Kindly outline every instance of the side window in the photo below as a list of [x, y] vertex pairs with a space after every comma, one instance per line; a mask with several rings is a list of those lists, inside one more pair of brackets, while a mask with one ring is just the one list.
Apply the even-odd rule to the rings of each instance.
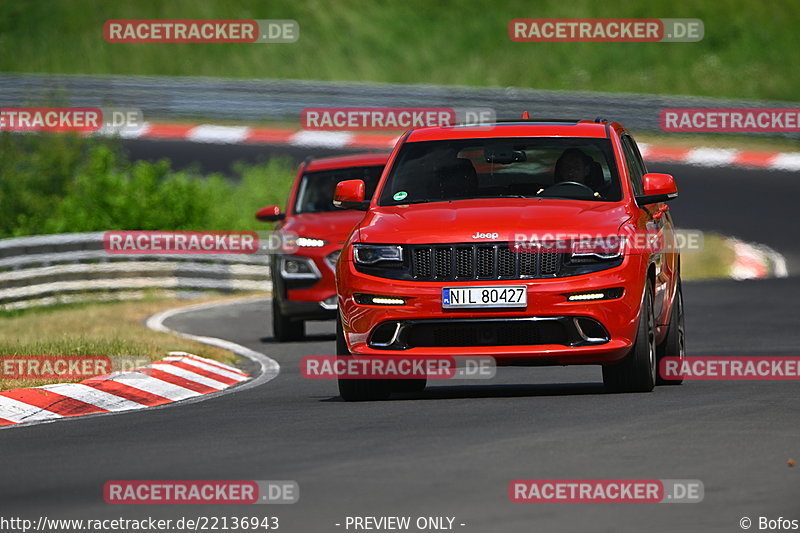
[[627, 167], [634, 192], [637, 195], [644, 195], [642, 177], [644, 173], [644, 169], [643, 164], [634, 143], [628, 135], [623, 135], [621, 139]]
[[642, 175], [647, 173], [647, 168], [644, 162], [640, 152], [638, 146], [633, 137], [628, 135], [628, 138], [630, 142], [633, 153], [635, 157], [635, 160], [642, 171]]

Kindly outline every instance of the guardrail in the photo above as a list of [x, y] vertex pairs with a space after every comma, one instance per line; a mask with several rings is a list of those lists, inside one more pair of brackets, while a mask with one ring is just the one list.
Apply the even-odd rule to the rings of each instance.
[[265, 254], [202, 254], [190, 255], [158, 254], [108, 254], [103, 247], [103, 232], [35, 236], [0, 240], [0, 309], [6, 310], [91, 300], [141, 299], [149, 290], [158, 289], [179, 296], [198, 290], [237, 291], [260, 291], [271, 290], [269, 266]]
[[[626, 93], [550, 91], [521, 88], [494, 88], [354, 82], [332, 82], [263, 79], [257, 80], [193, 77], [101, 76], [0, 73], [0, 106], [49, 105], [80, 106], [116, 106], [142, 109], [146, 121], [161, 118], [198, 118], [239, 120], [249, 122], [265, 120], [299, 120], [301, 109], [320, 106], [349, 107], [431, 106], [436, 107], [492, 107], [499, 118], [516, 118], [524, 109], [539, 117], [591, 118], [599, 116], [618, 121], [635, 130], [659, 131], [659, 112], [664, 108], [789, 108], [798, 107], [797, 103], [756, 101]], [[798, 134], [786, 133], [781, 135], [795, 138]]]

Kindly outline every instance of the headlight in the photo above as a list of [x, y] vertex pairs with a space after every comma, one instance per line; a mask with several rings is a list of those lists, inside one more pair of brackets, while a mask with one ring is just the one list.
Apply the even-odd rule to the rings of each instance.
[[341, 253], [341, 249], [334, 251], [327, 255], [325, 259], [330, 266], [335, 269], [336, 263]]
[[573, 240], [571, 246], [571, 255], [570, 260], [578, 259], [582, 262], [589, 261], [593, 259], [606, 260], [610, 260], [619, 258], [623, 255], [625, 238], [623, 236], [613, 235], [611, 236], [591, 239]]
[[280, 258], [280, 274], [285, 279], [316, 279], [321, 277], [320, 273], [313, 261], [309, 258], [294, 256], [284, 256]]
[[320, 239], [304, 237], [297, 237], [295, 240], [295, 245], [298, 247], [322, 247], [326, 244], [324, 240]]
[[354, 261], [359, 264], [368, 265], [372, 265], [381, 262], [402, 262], [402, 247], [395, 245], [370, 245], [360, 244], [354, 246]]

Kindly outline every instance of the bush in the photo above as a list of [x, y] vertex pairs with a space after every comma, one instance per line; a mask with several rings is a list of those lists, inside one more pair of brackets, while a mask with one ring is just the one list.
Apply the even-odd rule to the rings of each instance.
[[283, 204], [288, 194], [294, 170], [289, 160], [275, 159], [263, 165], [237, 164], [230, 179], [218, 174], [204, 175], [191, 171], [172, 171], [168, 159], [153, 163], [143, 161], [131, 162], [124, 157], [113, 140], [85, 138], [71, 135], [23, 135], [1, 134], [0, 140], [0, 238], [37, 234], [113, 230], [262, 230], [266, 227], [254, 219], [255, 210], [266, 204]]

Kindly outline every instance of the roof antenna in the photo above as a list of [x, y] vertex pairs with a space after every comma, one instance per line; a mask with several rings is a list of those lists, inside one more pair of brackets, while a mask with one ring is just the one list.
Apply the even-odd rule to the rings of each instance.
[[528, 111], [524, 111], [522, 115], [522, 119], [525, 120], [531, 119]]

